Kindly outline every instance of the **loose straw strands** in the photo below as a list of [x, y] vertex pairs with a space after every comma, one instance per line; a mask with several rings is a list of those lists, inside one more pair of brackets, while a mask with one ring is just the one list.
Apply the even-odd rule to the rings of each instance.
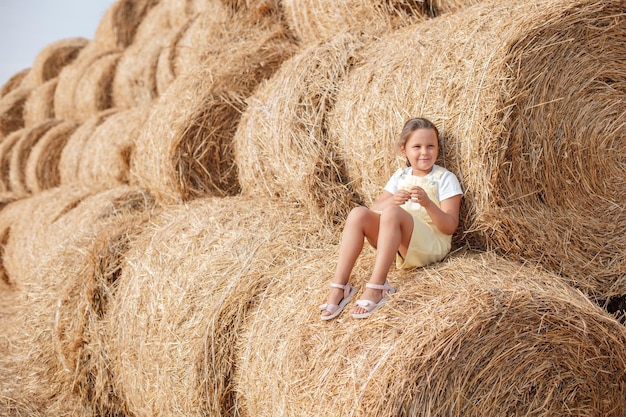
[[[624, 114], [623, 69], [616, 57], [626, 49], [619, 28], [624, 23], [620, 7], [607, 2], [575, 2], [552, 0], [538, 3], [500, 2], [482, 4], [389, 34], [369, 49], [361, 64], [352, 71], [338, 95], [330, 125], [338, 143], [343, 143], [349, 176], [366, 201], [372, 202], [393, 170], [402, 165], [392, 150], [402, 125], [408, 117], [424, 116], [433, 120], [440, 128], [443, 138], [440, 162], [458, 175], [465, 190], [462, 217], [463, 238], [477, 247], [494, 249], [515, 259], [529, 259], [543, 264], [552, 271], [570, 276], [592, 276], [602, 282], [592, 294], [613, 293], [612, 281], [623, 275], [622, 253], [626, 247], [626, 240], [607, 234], [599, 239], [588, 230], [586, 222], [601, 212], [609, 216], [617, 232], [625, 230], [624, 211], [617, 208], [624, 199], [619, 142], [625, 126], [617, 121]], [[544, 257], [558, 239], [562, 263], [557, 264]], [[532, 252], [518, 252], [506, 241], [524, 241], [533, 247]], [[570, 70], [572, 55], [579, 63], [596, 69]], [[585, 257], [572, 256], [574, 247], [586, 251]], [[559, 207], [572, 207], [571, 213], [562, 217]], [[545, 220], [531, 225], [531, 218], [548, 220], [552, 226], [546, 228]], [[531, 232], [512, 239], [513, 230]], [[582, 243], [597, 241], [593, 250]], [[610, 85], [598, 78], [616, 81]], [[615, 242], [607, 247], [602, 241]], [[595, 201], [593, 209], [586, 201]]]
[[23, 113], [24, 126], [31, 127], [38, 124], [55, 118], [54, 107], [54, 98], [58, 82], [58, 78], [53, 78], [36, 87], [34, 87], [24, 104]]
[[[50, 415], [76, 415], [80, 416], [123, 415], [118, 402], [111, 388], [107, 354], [102, 349], [102, 320], [106, 313], [122, 267], [125, 252], [133, 236], [142, 230], [142, 224], [150, 215], [155, 202], [149, 195], [137, 189], [122, 187], [88, 197], [49, 224], [44, 234], [39, 232], [39, 264], [22, 276], [18, 284], [25, 299], [20, 303], [23, 320], [21, 325], [14, 329], [15, 333], [29, 335], [23, 340], [10, 335], [9, 342], [13, 344], [15, 356], [2, 359], [18, 369], [18, 374], [25, 383], [15, 392], [24, 396], [46, 394], [49, 398], [45, 408]], [[29, 232], [18, 228], [12, 234]]]
[[274, 265], [297, 262], [301, 248], [312, 247], [330, 232], [297, 207], [280, 201], [245, 197], [220, 198], [200, 198], [186, 204], [164, 208], [129, 251], [127, 265], [119, 280], [118, 296], [110, 315], [107, 349], [113, 359], [113, 373], [116, 379], [116, 392], [122, 393], [127, 409], [135, 416], [207, 415], [216, 416], [239, 415], [233, 377], [237, 362], [234, 347], [249, 312], [258, 301], [257, 297], [273, 278], [270, 272]]
[[30, 69], [20, 84], [24, 87], [34, 88], [58, 76], [61, 70], [75, 60], [79, 53], [89, 42], [87, 39], [80, 37], [73, 37], [52, 42], [39, 51]]
[[162, 199], [187, 200], [201, 196], [214, 195], [222, 196], [237, 193], [238, 187], [233, 157], [232, 140], [245, 104], [245, 99], [251, 95], [258, 84], [272, 75], [284, 60], [292, 54], [295, 47], [278, 23], [269, 22], [265, 25], [253, 28], [238, 25], [238, 21], [229, 21], [219, 24], [212, 39], [203, 52], [203, 64], [189, 70], [184, 76], [177, 78], [155, 104], [138, 141], [131, 168], [137, 181]]
[[341, 0], [337, 1], [329, 0], [285, 0], [283, 5], [288, 26], [305, 45], [327, 41], [340, 32], [366, 32], [372, 35], [377, 35], [423, 20], [428, 17], [427, 1], [419, 0], [398, 1], [380, 0]]
[[283, 198], [299, 202], [313, 213], [332, 223], [342, 222], [352, 206], [357, 204], [355, 197], [347, 182], [343, 161], [337, 159], [338, 149], [328, 138], [326, 116], [333, 106], [337, 92], [358, 51], [365, 48], [366, 40], [351, 34], [341, 34], [326, 43], [311, 46], [301, 51], [281, 65], [280, 70], [259, 88], [247, 101], [248, 105], [243, 115], [234, 138], [238, 176], [243, 194], [253, 196], [266, 195], [273, 198]]
[[[579, 292], [564, 284], [559, 277], [546, 273], [531, 265], [521, 265], [489, 255], [456, 254], [441, 264], [390, 276], [390, 282], [399, 290], [382, 309], [366, 320], [352, 319], [347, 311], [334, 321], [322, 322], [315, 306], [327, 297], [328, 281], [320, 280], [320, 275], [332, 276], [323, 252], [311, 256], [298, 257], [298, 264], [270, 271], [274, 278], [260, 298], [262, 302], [247, 322], [245, 336], [238, 340], [238, 390], [244, 415], [255, 416], [297, 415], [306, 416], [338, 414], [358, 416], [387, 415], [407, 416], [416, 415], [477, 416], [502, 414], [548, 416], [572, 412], [618, 416], [622, 413], [625, 387], [625, 328]], [[357, 276], [352, 282], [361, 287], [368, 277]]]
[[63, 121], [46, 132], [33, 147], [28, 157], [25, 170], [25, 184], [28, 190], [33, 193], [37, 193], [41, 191], [59, 186], [61, 181], [59, 170], [59, 162], [61, 158], [61, 154], [67, 142], [79, 125], [69, 121]]

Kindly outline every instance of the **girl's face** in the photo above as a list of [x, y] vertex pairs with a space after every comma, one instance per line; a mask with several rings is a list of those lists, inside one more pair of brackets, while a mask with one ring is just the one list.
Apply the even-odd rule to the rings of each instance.
[[410, 134], [405, 144], [401, 149], [402, 155], [407, 158], [412, 168], [412, 174], [418, 176], [424, 176], [430, 172], [437, 158], [439, 148], [438, 141], [435, 130], [422, 128], [414, 131]]

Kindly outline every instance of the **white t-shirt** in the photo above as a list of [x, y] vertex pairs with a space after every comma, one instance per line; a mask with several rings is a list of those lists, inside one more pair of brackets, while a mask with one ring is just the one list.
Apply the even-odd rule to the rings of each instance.
[[[451, 172], [444, 168], [442, 168], [444, 172], [439, 178], [435, 178], [433, 174], [440, 167], [435, 164], [432, 169], [424, 178], [436, 182], [437, 186], [439, 201], [445, 200], [456, 195], [463, 194], [463, 192], [457, 177]], [[394, 195], [398, 189], [398, 183], [401, 175], [412, 175], [412, 167], [405, 167], [397, 170], [392, 176], [383, 189]]]

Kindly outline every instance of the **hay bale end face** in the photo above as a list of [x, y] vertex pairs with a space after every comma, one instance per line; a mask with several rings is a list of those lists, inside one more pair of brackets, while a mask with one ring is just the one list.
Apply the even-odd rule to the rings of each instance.
[[54, 107], [54, 98], [58, 82], [58, 78], [53, 78], [34, 88], [24, 104], [23, 114], [24, 124], [26, 127], [30, 127], [46, 121], [55, 118]]
[[352, 207], [358, 204], [355, 194], [348, 185], [343, 161], [338, 158], [338, 147], [329, 139], [326, 115], [333, 109], [336, 93], [358, 52], [367, 45], [366, 39], [347, 33], [341, 34], [324, 44], [314, 45], [302, 50], [281, 65], [280, 70], [258, 88], [254, 95], [247, 100], [247, 106], [234, 137], [235, 153], [239, 180], [243, 194], [288, 199], [299, 202], [314, 215], [333, 223], [341, 223]]
[[[112, 387], [107, 354], [102, 349], [102, 321], [106, 315], [130, 240], [143, 229], [142, 225], [154, 207], [154, 199], [140, 189], [121, 187], [86, 197], [69, 208], [62, 200], [48, 200], [46, 208], [38, 207], [54, 217], [45, 219], [45, 231], [38, 229], [29, 235], [38, 240], [38, 264], [21, 273], [16, 283], [23, 298], [18, 306], [21, 320], [8, 336], [16, 355], [2, 358], [2, 364], [10, 367], [24, 383], [16, 388], [16, 397], [44, 398], [46, 412], [50, 415], [79, 415], [84, 416], [123, 415]], [[27, 232], [28, 224], [24, 223], [12, 230], [15, 236]], [[74, 190], [67, 188], [63, 192], [72, 196]]]
[[[123, 271], [109, 326], [107, 350], [113, 359], [113, 373], [116, 379], [116, 392], [122, 393], [127, 409], [135, 416], [150, 416], [193, 415], [230, 416], [237, 413], [238, 404], [234, 375], [238, 360], [234, 348], [249, 312], [258, 301], [257, 297], [272, 280], [272, 265], [287, 265], [297, 261], [300, 246], [311, 247], [326, 239], [324, 235], [332, 232], [313, 220], [297, 207], [280, 201], [245, 197], [195, 199], [187, 204], [166, 207], [134, 244], [127, 256], [129, 266]], [[301, 241], [294, 246], [294, 237]]]
[[32, 88], [20, 87], [13, 90], [0, 98], [0, 140], [7, 136], [12, 132], [19, 130], [25, 126], [23, 114], [25, 104], [32, 91]]
[[28, 74], [30, 71], [30, 67], [22, 70], [14, 74], [5, 82], [0, 89], [0, 99], [15, 89], [20, 87], [23, 80]]
[[[138, 140], [132, 163], [133, 176], [139, 184], [149, 189], [162, 199], [181, 202], [208, 195], [223, 196], [237, 194], [238, 188], [233, 153], [233, 139], [241, 114], [245, 107], [245, 99], [251, 95], [258, 84], [272, 75], [286, 58], [294, 52], [296, 46], [285, 35], [280, 25], [273, 22], [259, 28], [239, 27], [236, 21], [229, 20], [220, 24], [215, 28], [213, 41], [202, 51], [203, 61], [174, 81], [155, 105]], [[233, 35], [233, 26], [240, 28], [237, 36]]]
[[9, 188], [14, 192], [20, 195], [25, 195], [29, 194], [29, 190], [26, 184], [26, 168], [28, 159], [33, 148], [48, 131], [56, 126], [61, 122], [57, 120], [48, 120], [26, 130], [18, 142], [12, 147], [11, 156], [9, 163]]
[[79, 53], [89, 42], [86, 38], [78, 37], [73, 37], [56, 41], [49, 44], [38, 53], [34, 61], [30, 70], [22, 82], [22, 87], [27, 87], [34, 88], [52, 79], [57, 77], [62, 69], [76, 59]]
[[158, 4], [159, 0], [116, 0], [107, 10], [96, 29], [93, 42], [97, 43], [102, 49], [111, 50], [122, 51], [132, 44], [137, 30], [143, 20], [150, 10]]
[[61, 179], [59, 171], [59, 162], [61, 158], [61, 154], [67, 142], [78, 126], [77, 124], [68, 121], [64, 121], [48, 130], [33, 147], [28, 157], [25, 170], [25, 184], [28, 190], [33, 193], [37, 193], [41, 191], [59, 186]]
[[[298, 265], [270, 271], [273, 279], [246, 324], [246, 336], [239, 338], [237, 380], [245, 416], [308, 415], [440, 415], [453, 416], [526, 415], [549, 416], [566, 414], [574, 410], [582, 414], [621, 415], [626, 397], [625, 328], [583, 295], [565, 284], [560, 277], [487, 254], [457, 254], [442, 263], [414, 271], [391, 273], [389, 282], [399, 289], [385, 306], [367, 321], [352, 319], [347, 311], [331, 322], [321, 322], [316, 305], [326, 299], [331, 271], [327, 264], [329, 249], [313, 256], [300, 256]], [[369, 276], [358, 272], [353, 277], [353, 284], [362, 288]]]
[[[623, 255], [626, 248], [626, 214], [618, 208], [626, 198], [620, 161], [624, 152], [619, 145], [626, 126], [615, 121], [626, 115], [623, 65], [626, 38], [622, 37], [625, 20], [622, 8], [615, 3], [549, 0], [538, 2], [488, 2], [390, 33], [374, 44], [347, 78], [343, 88], [339, 91], [330, 124], [335, 140], [342, 145], [350, 180], [368, 203], [374, 200], [393, 171], [402, 164], [392, 147], [406, 118], [425, 115], [439, 126], [443, 138], [440, 163], [457, 174], [465, 190], [461, 229], [456, 241], [469, 243], [473, 247], [496, 250], [514, 259], [539, 262], [552, 271], [568, 276], [577, 286], [581, 277], [590, 277], [589, 285], [578, 286], [594, 297], [626, 293]], [[608, 218], [611, 227], [599, 230], [596, 217]]]

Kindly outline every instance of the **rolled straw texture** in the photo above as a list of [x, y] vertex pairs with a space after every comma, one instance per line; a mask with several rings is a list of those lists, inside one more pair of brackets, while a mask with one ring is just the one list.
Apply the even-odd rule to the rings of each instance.
[[349, 185], [343, 160], [337, 159], [338, 151], [335, 143], [329, 141], [326, 115], [334, 106], [336, 94], [357, 53], [366, 46], [367, 40], [345, 32], [325, 43], [314, 45], [302, 50], [282, 64], [280, 70], [258, 88], [254, 95], [247, 100], [247, 106], [234, 137], [235, 157], [241, 189], [244, 195], [289, 199], [300, 203], [314, 215], [333, 223], [341, 223], [352, 207], [359, 203]]
[[626, 39], [623, 28], [626, 23], [621, 2], [547, 0], [538, 2], [489, 2], [394, 32], [369, 49], [361, 64], [351, 72], [337, 98], [330, 129], [344, 149], [349, 178], [369, 203], [374, 200], [393, 171], [402, 164], [392, 147], [406, 118], [425, 115], [439, 126], [444, 140], [440, 162], [458, 175], [466, 192], [462, 212], [463, 238], [476, 247], [492, 249], [517, 260], [528, 259], [569, 278], [592, 297], [626, 293], [623, 255], [626, 248], [626, 213], [621, 208], [625, 200], [620, 141], [626, 126], [618, 121], [626, 115], [624, 56]]
[[25, 171], [25, 183], [28, 190], [33, 193], [37, 193], [41, 191], [59, 186], [61, 180], [59, 170], [59, 162], [61, 158], [61, 154], [67, 142], [79, 125], [73, 122], [67, 121], [63, 121], [46, 132], [33, 147], [27, 159]]
[[[556, 276], [544, 272], [532, 265], [523, 265], [490, 255], [455, 254], [442, 263], [421, 269], [390, 275], [390, 283], [399, 289], [382, 309], [366, 320], [351, 319], [348, 310], [332, 322], [322, 322], [313, 304], [325, 300], [329, 288], [319, 278], [332, 275], [327, 263], [329, 248], [312, 256], [303, 255], [296, 266], [269, 271], [274, 278], [247, 322], [245, 335], [239, 338], [237, 377], [242, 415], [257, 416], [377, 415], [412, 416], [420, 415], [449, 416], [531, 415], [549, 416], [570, 414], [620, 416], [624, 407], [626, 330], [616, 320]], [[355, 278], [353, 283], [362, 287], [366, 277]]]
[[372, 35], [379, 35], [406, 25], [421, 21], [428, 17], [428, 9], [424, 0], [406, 0], [400, 1], [378, 0], [286, 0], [282, 3], [287, 24], [303, 44], [309, 44], [327, 41], [340, 32], [366, 32]]
[[50, 224], [45, 233], [34, 231], [40, 239], [39, 265], [21, 277], [18, 285], [24, 298], [19, 305], [23, 323], [15, 329], [15, 333], [25, 335], [24, 339], [9, 337], [16, 356], [1, 359], [12, 362], [23, 382], [16, 391], [24, 397], [44, 394], [49, 397], [45, 405], [48, 415], [100, 416], [105, 415], [124, 415], [112, 389], [107, 354], [103, 350], [102, 327], [122, 266], [125, 253], [133, 236], [141, 231], [143, 222], [149, 217], [155, 200], [141, 190], [124, 187], [89, 196]]
[[[74, 61], [61, 70], [54, 100], [56, 118], [78, 122], [83, 122], [86, 113], [90, 115], [95, 107], [112, 106], [111, 88], [112, 80], [115, 73], [115, 65], [121, 56], [120, 52], [103, 49], [100, 45], [92, 42], [82, 49]], [[85, 105], [87, 109], [78, 109], [79, 105]], [[80, 94], [87, 94], [81, 98]]]
[[266, 25], [253, 28], [238, 25], [236, 20], [222, 23], [216, 27], [213, 39], [202, 53], [203, 63], [191, 69], [182, 77], [177, 78], [155, 104], [137, 143], [137, 150], [133, 155], [131, 170], [138, 183], [155, 193], [159, 198], [177, 201], [212, 195], [221, 196], [238, 193], [238, 186], [233, 154], [233, 137], [247, 98], [261, 81], [270, 77], [293, 52], [295, 47], [291, 39], [287, 38], [280, 24], [270, 22]]
[[26, 128], [22, 128], [10, 134], [0, 142], [0, 191], [4, 192], [7, 191], [11, 191], [10, 178], [10, 167], [11, 155], [15, 146], [26, 133], [30, 129]]
[[102, 49], [111, 50], [122, 51], [132, 44], [136, 33], [139, 26], [150, 10], [158, 4], [160, 0], [116, 0], [107, 10], [97, 26], [93, 41], [102, 47]]
[[93, 131], [91, 135], [85, 136], [86, 140], [79, 153], [77, 182], [90, 187], [114, 188], [130, 183], [130, 165], [135, 147], [135, 143], [149, 114], [150, 109], [147, 105], [119, 111], [106, 117]]
[[129, 414], [135, 416], [226, 416], [239, 415], [233, 377], [237, 363], [234, 347], [250, 311], [258, 301], [257, 297], [273, 278], [269, 273], [274, 266], [297, 263], [299, 252], [325, 239], [319, 237], [334, 233], [312, 219], [303, 211], [291, 204], [264, 198], [227, 197], [223, 198], [200, 198], [183, 205], [166, 207], [135, 242], [127, 256], [127, 267], [122, 271], [115, 305], [110, 314], [107, 349], [113, 360], [112, 371], [116, 379], [116, 392], [122, 393]]
[[34, 88], [24, 104], [23, 113], [24, 124], [26, 127], [30, 127], [46, 121], [55, 118], [54, 107], [54, 98], [58, 82], [58, 78], [53, 78]]
[[0, 99], [12, 91], [20, 87], [23, 80], [27, 75], [30, 70], [30, 67], [17, 72], [10, 77], [0, 88]]
[[152, 38], [142, 43], [135, 43], [125, 49], [116, 67], [111, 89], [113, 107], [128, 108], [150, 104], [158, 95], [156, 76], [159, 57], [172, 36], [167, 32], [153, 35]]
[[28, 159], [33, 148], [44, 135], [51, 129], [56, 126], [61, 122], [57, 120], [48, 120], [30, 128], [26, 128], [25, 132], [12, 148], [9, 163], [9, 188], [14, 192], [21, 195], [26, 195], [31, 192], [26, 185], [26, 167]]
[[25, 103], [32, 91], [32, 88], [21, 87], [13, 90], [0, 98], [0, 141], [11, 133], [24, 127], [25, 126], [23, 114]]
[[167, 45], [159, 56], [157, 64], [157, 87], [160, 94], [164, 93], [175, 78], [203, 63], [205, 53], [209, 45], [213, 45], [216, 41], [215, 37], [219, 35], [220, 28], [232, 18], [232, 13], [218, 2], [212, 2], [211, 7], [192, 17], [182, 24], [172, 33]]
[[26, 75], [21, 83], [22, 87], [29, 87], [34, 88], [52, 79], [57, 77], [62, 69], [76, 59], [80, 51], [89, 43], [88, 39], [80, 37], [73, 37], [52, 42], [39, 51], [29, 71]]
[[[61, 184], [66, 184], [79, 183], [79, 173], [81, 161], [84, 157], [84, 150], [86, 145], [97, 128], [109, 117], [119, 112], [119, 109], [109, 109], [92, 116], [78, 127], [69, 138], [62, 150], [58, 165]], [[100, 184], [93, 184], [95, 188], [100, 188]]]

